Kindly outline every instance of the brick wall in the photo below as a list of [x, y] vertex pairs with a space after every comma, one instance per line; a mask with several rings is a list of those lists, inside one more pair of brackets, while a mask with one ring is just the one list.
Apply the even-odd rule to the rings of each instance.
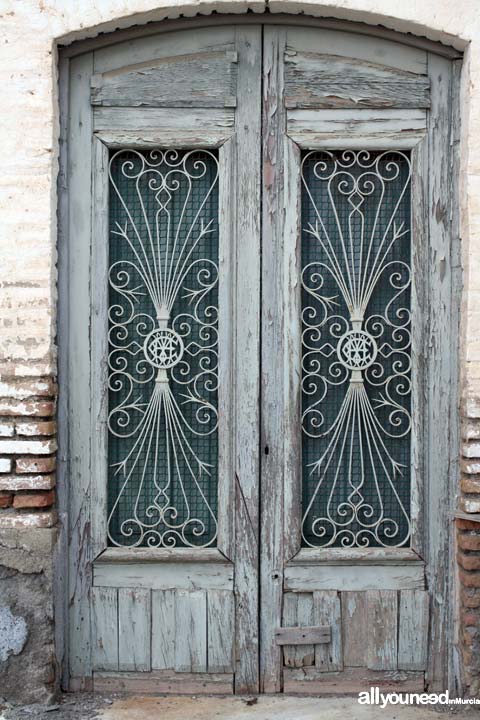
[[0, 434], [0, 528], [16, 528], [51, 527], [56, 523], [55, 504], [56, 400], [57, 387], [51, 378], [45, 377], [7, 378], [0, 382]]
[[460, 517], [456, 518], [457, 540], [457, 558], [459, 569], [459, 641], [462, 664], [463, 682], [466, 693], [473, 696], [480, 695], [480, 400], [476, 398], [476, 383], [471, 384], [464, 392], [462, 434], [463, 441], [462, 450], [460, 489], [458, 507]]

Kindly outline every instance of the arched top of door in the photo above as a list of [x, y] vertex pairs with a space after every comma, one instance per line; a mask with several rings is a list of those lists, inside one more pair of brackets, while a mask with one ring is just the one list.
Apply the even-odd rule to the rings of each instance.
[[[100, 34], [96, 37], [76, 41], [67, 45], [60, 40], [58, 45], [61, 58], [70, 58], [93, 50], [97, 50], [163, 33], [192, 29], [211, 28], [229, 25], [247, 24], [264, 25], [284, 25], [322, 29], [373, 38], [436, 54], [449, 59], [458, 59], [462, 57], [461, 51], [449, 45], [407, 32], [401, 32], [378, 25], [371, 25], [364, 22], [310, 16], [303, 13], [296, 14], [278, 13], [247, 13], [198, 15], [190, 18], [166, 19]], [[451, 44], [463, 44], [454, 37]]]

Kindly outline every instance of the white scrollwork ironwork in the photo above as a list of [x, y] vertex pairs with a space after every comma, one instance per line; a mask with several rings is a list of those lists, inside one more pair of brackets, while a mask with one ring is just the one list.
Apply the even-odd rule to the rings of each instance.
[[217, 520], [206, 490], [213, 466], [202, 455], [202, 438], [214, 438], [217, 431], [218, 347], [218, 309], [215, 303], [218, 281], [218, 250], [213, 257], [203, 257], [201, 252], [212, 233], [216, 233], [216, 218], [210, 217], [212, 196], [218, 181], [218, 159], [209, 151], [154, 150], [149, 151], [121, 150], [111, 156], [109, 168], [110, 185], [122, 222], [114, 218], [111, 225], [112, 242], [117, 243], [117, 251], [109, 269], [110, 301], [109, 314], [109, 402], [108, 429], [119, 456], [111, 465], [115, 472], [110, 478], [110, 490], [114, 489], [108, 520], [108, 540], [115, 545], [162, 547], [188, 546], [205, 547], [216, 542]]
[[[306, 545], [356, 547], [406, 545], [410, 535], [409, 489], [406, 485], [405, 456], [409, 449], [411, 428], [410, 401], [411, 384], [410, 229], [402, 216], [409, 201], [411, 166], [408, 153], [396, 152], [349, 151], [340, 152], [316, 151], [306, 154], [302, 162], [302, 186], [310, 220], [303, 229], [311, 244], [302, 271], [302, 375], [304, 451], [319, 453], [303, 482], [310, 482], [302, 523], [303, 539]], [[403, 464], [396, 458], [396, 452], [403, 452]]]

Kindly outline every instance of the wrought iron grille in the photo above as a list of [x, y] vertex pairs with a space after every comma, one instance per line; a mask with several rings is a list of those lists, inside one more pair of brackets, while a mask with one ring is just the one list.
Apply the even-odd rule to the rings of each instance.
[[109, 544], [127, 546], [173, 547], [214, 545], [216, 537], [218, 445], [217, 428], [218, 356], [218, 162], [216, 154], [208, 151], [154, 150], [149, 151], [123, 150], [112, 153], [109, 165], [110, 191], [109, 288], [109, 356], [108, 534]]
[[411, 419], [411, 167], [409, 153], [356, 151], [308, 151], [302, 159], [302, 369], [303, 545], [312, 546], [364, 547], [373, 546], [406, 546], [410, 537]]

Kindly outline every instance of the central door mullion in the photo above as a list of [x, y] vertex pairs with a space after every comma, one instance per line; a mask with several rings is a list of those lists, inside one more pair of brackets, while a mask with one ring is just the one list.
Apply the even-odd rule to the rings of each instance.
[[259, 684], [259, 637], [258, 628], [259, 606], [259, 480], [260, 474], [259, 447], [260, 410], [258, 401], [260, 378], [260, 249], [261, 237], [260, 212], [261, 140], [261, 26], [240, 26], [236, 30], [236, 47], [238, 54], [238, 70], [237, 93], [239, 99], [236, 115], [236, 180], [235, 197], [231, 199], [236, 209], [235, 245], [236, 249], [236, 287], [234, 383], [235, 405], [235, 557], [236, 633], [235, 693], [257, 693]]
[[280, 27], [264, 26], [262, 122], [262, 155], [263, 163], [262, 208], [261, 347], [261, 462], [260, 625], [260, 691], [268, 693], [282, 690], [281, 661], [281, 647], [276, 644], [275, 631], [281, 624], [283, 581], [283, 481], [285, 437], [284, 416], [284, 296], [283, 278], [284, 274], [283, 231], [285, 219], [284, 180], [285, 117], [283, 95], [283, 63], [287, 31]]

